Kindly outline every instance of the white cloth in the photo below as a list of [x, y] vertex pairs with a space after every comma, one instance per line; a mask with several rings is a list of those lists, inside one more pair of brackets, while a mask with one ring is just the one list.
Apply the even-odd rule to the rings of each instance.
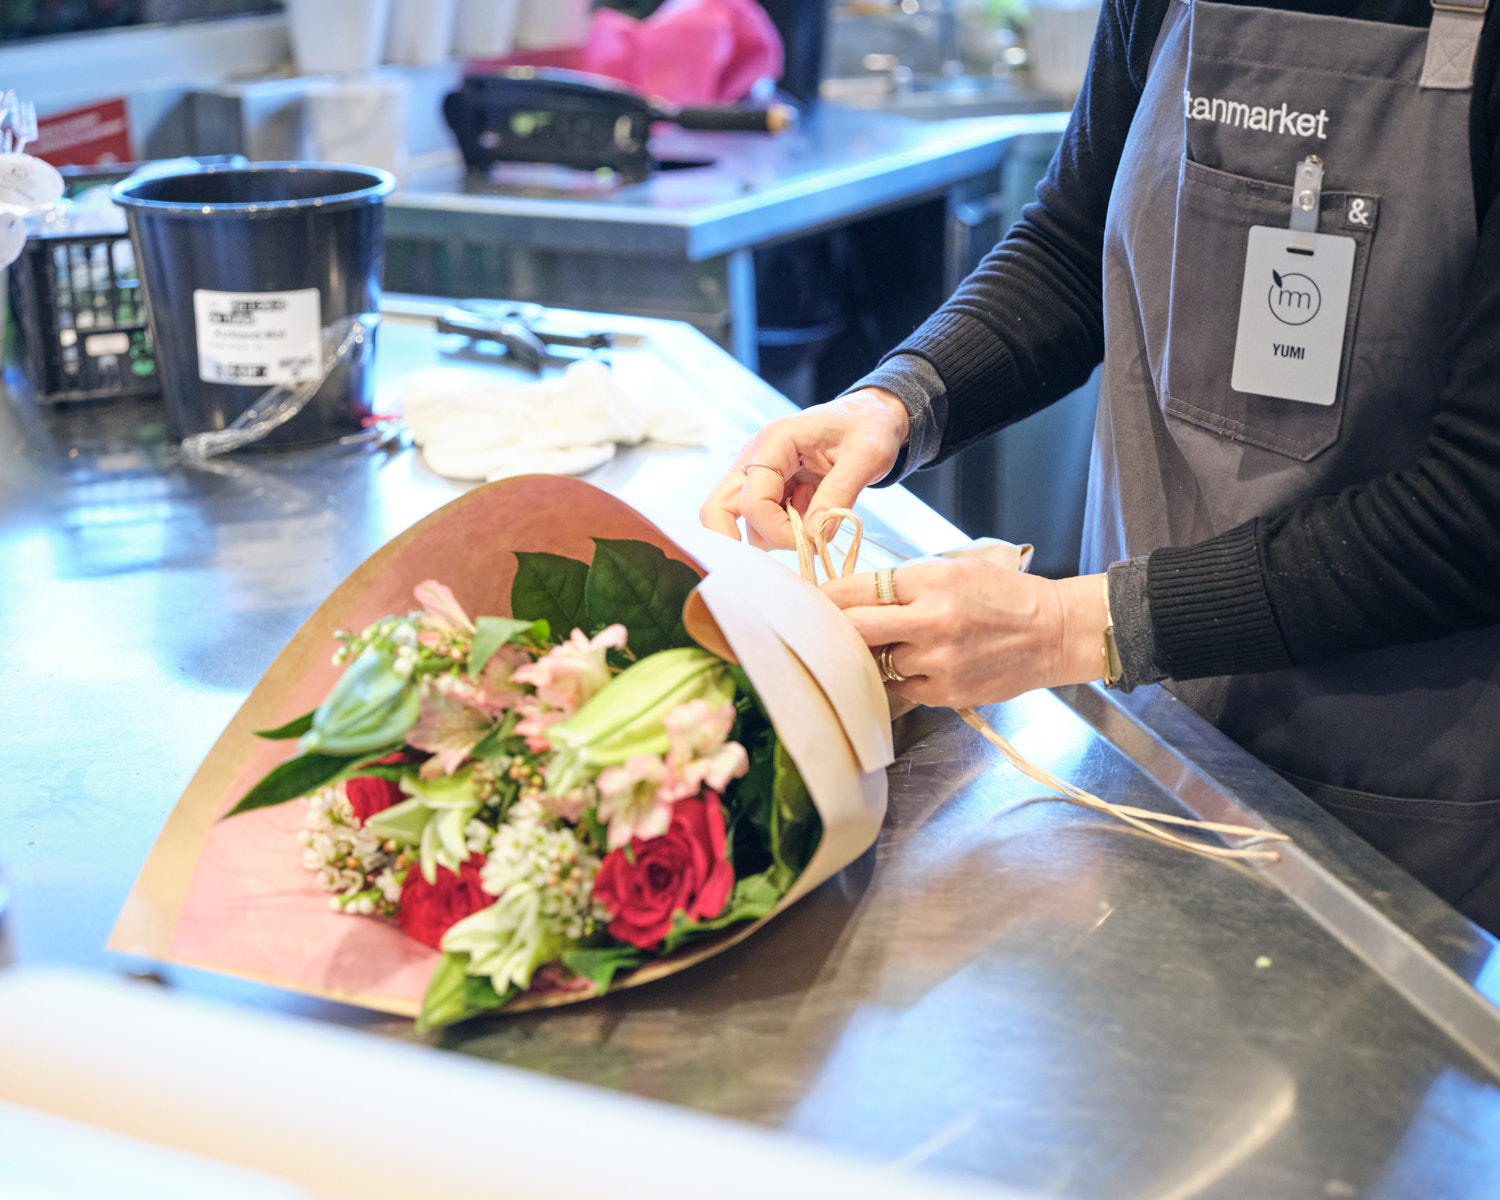
[[461, 369], [435, 368], [412, 375], [402, 397], [406, 423], [430, 467], [441, 476], [463, 480], [494, 480], [520, 474], [541, 473], [581, 475], [612, 459], [617, 445], [633, 445], [645, 441], [687, 447], [701, 445], [705, 430], [696, 416], [680, 409], [639, 403], [624, 393], [607, 364], [591, 358], [569, 366], [561, 376], [518, 384], [490, 380]]

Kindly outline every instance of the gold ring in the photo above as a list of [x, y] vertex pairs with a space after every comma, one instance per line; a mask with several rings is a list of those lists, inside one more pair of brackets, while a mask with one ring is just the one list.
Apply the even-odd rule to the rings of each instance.
[[877, 656], [877, 662], [882, 681], [890, 683], [897, 683], [905, 681], [907, 677], [900, 673], [894, 666], [892, 659], [892, 646], [888, 645], [881, 648]]
[[893, 568], [887, 568], [875, 572], [875, 584], [878, 603], [886, 605], [899, 603], [895, 585], [894, 576], [895, 572]]
[[752, 462], [741, 467], [742, 474], [748, 476], [749, 471], [754, 468], [762, 468], [770, 470], [777, 474], [784, 482], [785, 478], [784, 474], [775, 466], [771, 464], [759, 462]]

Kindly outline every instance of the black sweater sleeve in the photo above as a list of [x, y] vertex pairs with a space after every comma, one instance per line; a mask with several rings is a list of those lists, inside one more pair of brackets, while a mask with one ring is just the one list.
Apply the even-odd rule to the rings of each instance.
[[[1025, 206], [1021, 218], [938, 311], [886, 358], [908, 353], [928, 360], [940, 375], [946, 392], [947, 418], [937, 459], [946, 458], [978, 438], [1047, 406], [1080, 386], [1103, 357], [1102, 270], [1103, 235], [1108, 199], [1126, 136], [1144, 85], [1145, 68], [1167, 0], [1145, 0], [1139, 7], [1124, 0], [1104, 0], [1085, 84], [1034, 202]], [[1152, 27], [1136, 32], [1132, 22]]]
[[[1500, 621], [1500, 186], [1500, 96], [1495, 67], [1500, 18], [1490, 19], [1481, 45], [1471, 131], [1480, 233], [1462, 324], [1451, 350], [1451, 372], [1425, 454], [1417, 463], [1334, 496], [1319, 497], [1196, 546], [1159, 550], [1151, 556], [1146, 587], [1159, 660], [1178, 678], [1261, 670], [1432, 637]], [[1101, 269], [1104, 220], [1110, 191], [1168, 0], [1105, 0], [1087, 82], [1034, 204], [943, 307], [894, 352], [924, 357], [943, 380], [947, 411], [939, 458], [1054, 401], [1081, 383], [1102, 355]], [[1261, 5], [1422, 26], [1431, 19], [1428, 0], [1260, 0]], [[1201, 600], [1230, 588], [1234, 604], [1205, 606]]]

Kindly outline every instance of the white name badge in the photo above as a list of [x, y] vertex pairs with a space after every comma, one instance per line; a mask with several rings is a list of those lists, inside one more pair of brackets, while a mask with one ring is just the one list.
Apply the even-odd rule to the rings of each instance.
[[1231, 384], [1235, 391], [1326, 406], [1336, 400], [1355, 257], [1353, 238], [1314, 234], [1315, 248], [1311, 255], [1290, 250], [1295, 234], [1287, 228], [1251, 227], [1245, 266]]

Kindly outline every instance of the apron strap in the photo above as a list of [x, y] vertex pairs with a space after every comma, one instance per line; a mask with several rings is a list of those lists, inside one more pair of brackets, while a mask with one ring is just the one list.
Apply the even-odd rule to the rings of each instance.
[[1475, 58], [1489, 0], [1431, 0], [1433, 12], [1420, 86], [1425, 89], [1468, 90], [1473, 86]]

